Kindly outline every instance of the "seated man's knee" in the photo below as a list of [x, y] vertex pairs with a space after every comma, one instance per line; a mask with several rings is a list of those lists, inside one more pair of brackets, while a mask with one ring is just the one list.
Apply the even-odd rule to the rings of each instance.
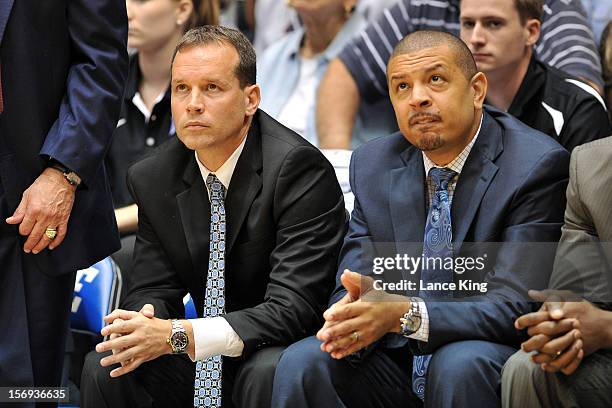
[[313, 337], [308, 337], [290, 346], [282, 353], [277, 366], [277, 377], [281, 376], [289, 375], [294, 378], [299, 377], [303, 379], [307, 377], [318, 376], [322, 373], [328, 371], [330, 365], [335, 363], [328, 353], [324, 352], [320, 349], [321, 341]]
[[102, 367], [100, 364], [100, 360], [104, 357], [111, 354], [110, 352], [104, 353], [97, 353], [95, 350], [90, 352], [86, 355], [82, 371], [81, 382], [81, 394], [97, 395], [104, 392], [108, 387], [111, 380], [110, 371], [115, 367]]
[[284, 347], [269, 347], [256, 352], [245, 361], [238, 370], [232, 392], [232, 397], [236, 406], [247, 407], [269, 407], [272, 394], [273, 381], [277, 364]]
[[502, 380], [503, 384], [511, 384], [517, 381], [523, 381], [527, 379], [530, 381], [536, 377], [545, 375], [545, 372], [539, 366], [531, 360], [531, 354], [525, 352], [520, 349], [507, 360], [502, 370]]
[[439, 380], [443, 382], [443, 387], [449, 391], [463, 389], [471, 389], [476, 384], [493, 387], [498, 384], [502, 367], [508, 357], [514, 353], [515, 349], [507, 346], [485, 341], [471, 340], [450, 343], [438, 349], [433, 355], [428, 370], [428, 385]]

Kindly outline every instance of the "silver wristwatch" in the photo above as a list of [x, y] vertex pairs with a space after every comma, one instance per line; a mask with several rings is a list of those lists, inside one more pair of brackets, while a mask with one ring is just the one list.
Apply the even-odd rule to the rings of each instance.
[[411, 305], [410, 310], [406, 313], [400, 319], [400, 334], [406, 337], [411, 335], [418, 331], [421, 325], [421, 314], [419, 306], [419, 300], [414, 297], [410, 299]]
[[189, 344], [189, 339], [185, 330], [181, 322], [174, 318], [171, 322], [172, 326], [172, 330], [170, 335], [167, 339], [166, 342], [171, 346], [173, 354], [182, 354], [187, 352], [187, 348]]

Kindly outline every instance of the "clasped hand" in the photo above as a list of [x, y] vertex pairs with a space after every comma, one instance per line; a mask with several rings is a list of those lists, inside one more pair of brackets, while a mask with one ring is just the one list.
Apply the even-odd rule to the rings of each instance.
[[405, 297], [387, 293], [373, 288], [373, 279], [345, 269], [341, 277], [342, 283], [348, 293], [339, 301], [333, 305], [324, 313], [325, 323], [317, 334], [317, 338], [322, 341], [321, 350], [329, 353], [334, 359], [341, 359], [368, 346], [389, 332], [399, 332], [399, 318], [410, 309], [410, 301]]
[[157, 358], [162, 355], [171, 352], [171, 348], [166, 342], [167, 337], [171, 330], [171, 321], [160, 319], [154, 317], [154, 307], [147, 303], [139, 312], [117, 309], [103, 318], [108, 325], [100, 331], [103, 336], [109, 336], [109, 340], [100, 343], [95, 347], [98, 353], [112, 350], [113, 354], [101, 359], [100, 363], [103, 367], [115, 364], [122, 364], [110, 372], [110, 377], [118, 377], [134, 370], [143, 363]]
[[543, 303], [539, 311], [523, 315], [515, 321], [515, 326], [518, 330], [526, 328], [530, 338], [521, 345], [522, 349], [526, 352], [536, 352], [532, 357], [533, 362], [541, 365], [541, 368], [549, 372], [561, 372], [568, 375], [575, 371], [579, 366], [584, 356], [593, 352], [599, 348], [597, 341], [598, 335], [595, 328], [599, 309], [590, 303], [567, 291], [547, 291], [529, 291], [530, 298]]

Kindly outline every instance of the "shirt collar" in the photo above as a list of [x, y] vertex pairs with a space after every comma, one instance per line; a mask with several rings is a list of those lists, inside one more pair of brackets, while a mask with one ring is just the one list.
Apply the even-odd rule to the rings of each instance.
[[208, 175], [212, 173], [216, 175], [216, 176], [223, 185], [228, 192], [230, 183], [230, 182], [238, 160], [244, 148], [248, 134], [240, 144], [235, 150], [232, 154], [223, 164], [219, 169], [213, 173], [202, 164], [198, 158], [197, 154], [194, 150], [195, 157], [203, 179], [205, 184]]
[[479, 126], [476, 133], [470, 142], [462, 151], [458, 156], [454, 158], [451, 162], [444, 166], [439, 166], [429, 159], [426, 154], [422, 150], [423, 161], [424, 165], [425, 175], [427, 177], [431, 168], [436, 167], [442, 168], [443, 167], [448, 168], [454, 171], [459, 175], [460, 174], [470, 152], [479, 134], [482, 125], [484, 114], [484, 110], [481, 115]]

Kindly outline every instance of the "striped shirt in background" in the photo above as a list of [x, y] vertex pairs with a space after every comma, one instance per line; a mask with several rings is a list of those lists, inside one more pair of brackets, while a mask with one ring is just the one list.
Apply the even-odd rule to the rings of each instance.
[[[394, 47], [402, 38], [413, 31], [424, 30], [444, 30], [458, 36], [460, 28], [459, 17], [460, 12], [459, 0], [400, 0], [393, 6], [385, 10], [378, 20], [373, 22], [348, 45], [344, 49], [339, 57], [351, 73], [359, 89], [361, 97], [366, 101], [372, 103], [387, 95], [386, 65]], [[578, 0], [545, 0], [541, 34], [535, 48], [538, 59], [579, 78], [588, 79], [603, 89], [603, 84], [600, 59], [596, 49], [595, 41], [583, 8]]]

